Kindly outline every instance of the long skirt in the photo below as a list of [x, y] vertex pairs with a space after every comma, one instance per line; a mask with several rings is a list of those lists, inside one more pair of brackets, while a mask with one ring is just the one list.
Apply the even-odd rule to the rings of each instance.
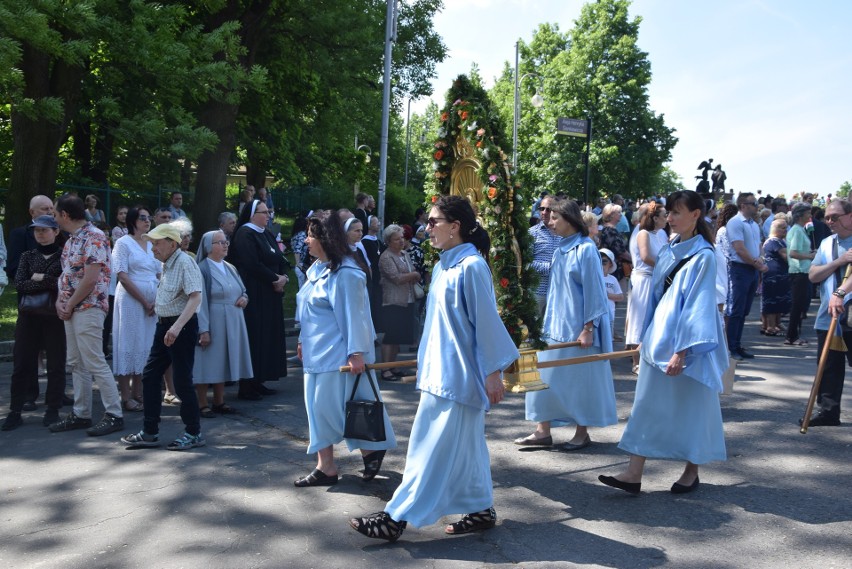
[[[600, 361], [539, 370], [542, 382], [549, 385], [549, 389], [526, 393], [526, 420], [539, 422], [552, 421], [554, 426], [575, 425], [601, 427], [616, 424], [617, 420], [614, 386], [610, 361]], [[586, 349], [577, 347], [543, 351], [539, 353], [539, 362], [570, 358], [601, 353], [601, 349], [597, 346]]]
[[627, 314], [627, 325], [625, 337], [625, 343], [628, 345], [637, 345], [641, 343], [641, 334], [648, 306], [649, 306], [652, 292], [652, 276], [635, 271], [631, 275], [630, 279], [631, 283], [631, 290], [628, 303]]
[[[310, 442], [306, 453], [311, 454], [345, 440], [349, 452], [356, 449], [373, 450], [383, 450], [396, 448], [395, 436], [386, 408], [384, 414], [386, 440], [377, 442], [355, 439], [344, 439], [343, 435], [345, 422], [345, 403], [349, 398], [357, 375], [332, 371], [316, 374], [304, 373], [304, 394], [309, 426]], [[374, 400], [375, 398], [366, 376], [362, 375], [356, 394], [355, 399]]]
[[641, 360], [632, 412], [618, 447], [632, 454], [644, 457], [687, 461], [697, 464], [726, 459], [726, 452], [721, 412], [718, 392], [684, 375], [670, 376], [658, 368]]
[[451, 401], [423, 391], [412, 428], [402, 482], [385, 508], [392, 519], [420, 527], [432, 524], [445, 515], [479, 512], [494, 505], [489, 455], [486, 443], [484, 427], [485, 411]]

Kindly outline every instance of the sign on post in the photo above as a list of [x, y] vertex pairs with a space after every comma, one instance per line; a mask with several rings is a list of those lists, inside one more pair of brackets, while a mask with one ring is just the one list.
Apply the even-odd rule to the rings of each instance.
[[564, 118], [560, 117], [557, 121], [557, 133], [560, 134], [584, 138], [588, 137], [589, 132], [588, 125], [588, 121], [585, 119], [580, 119]]

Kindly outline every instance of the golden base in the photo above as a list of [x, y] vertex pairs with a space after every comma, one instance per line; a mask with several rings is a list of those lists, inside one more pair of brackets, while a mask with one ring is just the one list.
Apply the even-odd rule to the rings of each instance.
[[537, 351], [534, 349], [522, 349], [520, 352], [520, 358], [509, 367], [504, 373], [504, 385], [507, 390], [513, 393], [525, 393], [531, 391], [537, 391], [550, 388], [541, 381], [540, 374], [537, 367]]

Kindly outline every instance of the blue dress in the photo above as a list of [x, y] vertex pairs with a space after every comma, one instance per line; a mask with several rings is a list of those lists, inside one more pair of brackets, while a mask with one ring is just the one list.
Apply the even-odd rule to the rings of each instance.
[[[653, 291], [642, 338], [641, 359], [633, 409], [619, 445], [621, 449], [638, 456], [688, 461], [697, 464], [727, 459], [719, 397], [722, 387], [721, 377], [729, 363], [725, 335], [716, 302], [715, 282], [716, 266], [715, 254], [710, 244], [699, 235], [684, 242], [677, 241], [661, 249], [653, 276]], [[673, 354], [686, 348], [687, 352], [683, 372], [676, 376], [665, 375], [665, 369]], [[683, 258], [690, 258], [675, 275], [667, 292], [663, 293], [664, 280]]]
[[418, 356], [418, 387], [421, 391], [420, 403], [412, 427], [403, 479], [385, 509], [392, 518], [419, 527], [435, 523], [441, 516], [477, 512], [493, 506], [490, 459], [485, 439], [485, 412], [490, 407], [485, 390], [485, 377], [494, 372], [506, 368], [520, 356], [498, 314], [490, 269], [473, 245], [465, 243], [443, 252], [433, 271], [423, 333]]
[[[590, 348], [573, 347], [539, 352], [539, 362], [612, 352], [612, 331], [600, 255], [592, 240], [578, 233], [562, 239], [553, 257], [543, 331], [549, 344], [576, 341], [588, 321], [594, 323], [593, 343]], [[585, 426], [607, 426], [617, 423], [614, 386], [610, 361], [601, 361], [540, 370], [542, 382], [550, 385], [549, 389], [526, 393], [526, 419], [538, 422], [552, 421], [554, 426], [575, 424]]]
[[[310, 442], [307, 451], [308, 455], [345, 440], [348, 449], [381, 450], [396, 447], [395, 436], [386, 410], [384, 415], [386, 441], [376, 442], [343, 438], [345, 418], [345, 402], [349, 399], [356, 375], [338, 372], [340, 366], [348, 365], [348, 354], [362, 352], [365, 363], [375, 363], [374, 336], [366, 285], [366, 275], [351, 258], [347, 257], [333, 273], [326, 262], [317, 261], [307, 270], [306, 281], [297, 295], [297, 319], [300, 323], [304, 378], [304, 396], [309, 425]], [[373, 399], [374, 395], [364, 375], [359, 383], [355, 399]]]

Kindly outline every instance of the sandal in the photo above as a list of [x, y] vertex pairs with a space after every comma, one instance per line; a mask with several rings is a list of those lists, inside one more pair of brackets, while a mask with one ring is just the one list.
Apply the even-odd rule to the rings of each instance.
[[381, 379], [387, 381], [396, 382], [394, 381], [399, 381], [399, 377], [390, 370], [386, 370], [381, 373]]
[[294, 484], [297, 487], [324, 486], [331, 486], [337, 484], [339, 478], [337, 474], [329, 476], [317, 468], [315, 468], [310, 474], [295, 481]]
[[793, 341], [785, 340], [784, 344], [790, 346], [808, 346], [808, 342], [800, 339], [798, 339]]
[[781, 332], [773, 329], [768, 329], [762, 332], [767, 336], [778, 336]]
[[224, 414], [233, 414], [237, 413], [237, 410], [231, 407], [224, 403], [220, 404], [213, 404], [212, 409], [215, 413]]
[[493, 528], [496, 524], [496, 510], [492, 507], [482, 511], [469, 514], [462, 517], [460, 521], [446, 526], [445, 533], [452, 535], [462, 534], [489, 529]]
[[387, 450], [378, 450], [362, 456], [364, 464], [364, 469], [362, 477], [363, 480], [367, 481], [374, 480], [380, 469]]
[[209, 406], [205, 406], [205, 407], [200, 408], [200, 416], [203, 418], [216, 418], [218, 415], [212, 411], [210, 407]]
[[181, 401], [175, 394], [166, 394], [163, 399], [163, 403], [165, 404], [174, 405], [178, 405], [182, 402]]
[[122, 407], [124, 411], [131, 412], [140, 412], [144, 410], [143, 405], [138, 401], [134, 399], [122, 401]]
[[390, 542], [395, 542], [402, 534], [407, 525], [405, 521], [396, 521], [391, 518], [388, 513], [383, 511], [383, 512], [374, 513], [367, 517], [357, 518], [351, 518], [349, 521], [351, 527], [360, 533], [370, 538], [384, 539]]

